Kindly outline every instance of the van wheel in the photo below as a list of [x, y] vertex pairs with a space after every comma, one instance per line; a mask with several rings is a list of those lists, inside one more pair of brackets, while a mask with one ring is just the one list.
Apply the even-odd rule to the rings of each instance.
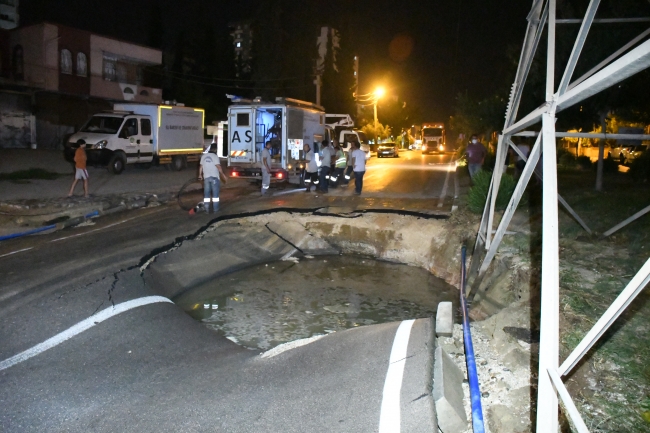
[[115, 153], [111, 158], [109, 162], [108, 167], [109, 171], [116, 175], [121, 173], [124, 169], [126, 163], [124, 155], [120, 153]]
[[186, 165], [184, 157], [180, 156], [174, 156], [172, 160], [171, 167], [174, 171], [181, 171]]

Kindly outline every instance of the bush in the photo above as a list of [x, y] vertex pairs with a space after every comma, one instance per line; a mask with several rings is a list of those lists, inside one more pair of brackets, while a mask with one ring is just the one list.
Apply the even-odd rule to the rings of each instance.
[[580, 156], [576, 158], [576, 162], [578, 166], [579, 167], [584, 170], [586, 170], [591, 169], [593, 164], [592, 165], [591, 159], [587, 156]]
[[[478, 214], [482, 213], [486, 202], [492, 175], [489, 171], [479, 170], [473, 179], [473, 185], [470, 189], [468, 195], [468, 208], [473, 212]], [[508, 204], [516, 186], [516, 182], [512, 176], [507, 174], [503, 174], [501, 180], [497, 197], [496, 206], [496, 210], [501, 210], [506, 208]], [[524, 201], [523, 196], [521, 201]]]
[[[603, 159], [603, 172], [606, 173], [614, 173], [618, 172], [618, 162], [613, 159], [610, 157]], [[594, 164], [594, 169], [597, 169], [597, 164]]]
[[641, 182], [650, 180], [650, 151], [642, 152], [642, 155], [631, 162], [629, 172], [633, 179]]
[[558, 159], [558, 164], [566, 168], [573, 168], [576, 164], [576, 158], [572, 153], [566, 152], [562, 152]]

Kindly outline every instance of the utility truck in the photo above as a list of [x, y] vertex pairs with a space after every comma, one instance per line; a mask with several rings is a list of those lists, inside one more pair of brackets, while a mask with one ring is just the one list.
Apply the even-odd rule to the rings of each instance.
[[324, 140], [330, 140], [329, 132], [325, 126], [325, 113], [322, 107], [312, 103], [289, 98], [277, 97], [274, 103], [262, 101], [259, 97], [253, 100], [231, 97], [232, 103], [228, 110], [228, 131], [229, 143], [228, 166], [231, 170], [231, 177], [261, 179], [261, 153], [266, 143], [271, 142], [271, 182], [286, 181], [297, 184], [301, 183], [305, 159], [303, 146], [306, 142], [314, 150]]
[[181, 104], [146, 104], [116, 103], [113, 110], [94, 114], [83, 127], [69, 138], [65, 151], [65, 159], [72, 160], [74, 153], [74, 147], [81, 143], [85, 145], [89, 165], [108, 165], [109, 171], [115, 174], [120, 174], [127, 164], [165, 164], [177, 171], [185, 168], [188, 162], [199, 161], [204, 148], [203, 130], [204, 126], [204, 110], [200, 108], [185, 107]]
[[360, 143], [360, 148], [366, 155], [366, 160], [370, 158], [371, 155], [369, 141], [363, 132], [354, 128], [354, 123], [349, 114], [326, 114], [326, 125], [330, 130], [330, 135], [338, 140], [339, 143], [342, 150], [347, 153], [351, 150], [351, 142], [355, 141]]

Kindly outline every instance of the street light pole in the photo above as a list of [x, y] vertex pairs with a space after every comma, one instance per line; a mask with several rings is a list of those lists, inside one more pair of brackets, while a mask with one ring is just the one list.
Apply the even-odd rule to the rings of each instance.
[[375, 141], [375, 145], [379, 144], [378, 143], [378, 127], [377, 106], [378, 100], [383, 96], [385, 91], [382, 87], [379, 87], [375, 90], [374, 95], [374, 105], [373, 103], [374, 111], [374, 119]]
[[377, 106], [378, 98], [376, 98], [373, 105], [374, 105], [374, 121], [375, 141], [375, 145], [377, 145], [378, 141], [378, 125], [377, 110]]

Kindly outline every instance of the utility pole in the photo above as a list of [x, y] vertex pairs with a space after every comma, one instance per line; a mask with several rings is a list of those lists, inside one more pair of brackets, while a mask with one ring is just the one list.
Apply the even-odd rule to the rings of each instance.
[[316, 86], [316, 105], [321, 105], [321, 94], [322, 78], [319, 72], [317, 70], [316, 79], [315, 78], [314, 83]]
[[378, 98], [376, 98], [373, 105], [374, 107], [374, 121], [375, 141], [375, 145], [377, 145], [378, 141], [378, 123], [377, 108], [377, 104]]

